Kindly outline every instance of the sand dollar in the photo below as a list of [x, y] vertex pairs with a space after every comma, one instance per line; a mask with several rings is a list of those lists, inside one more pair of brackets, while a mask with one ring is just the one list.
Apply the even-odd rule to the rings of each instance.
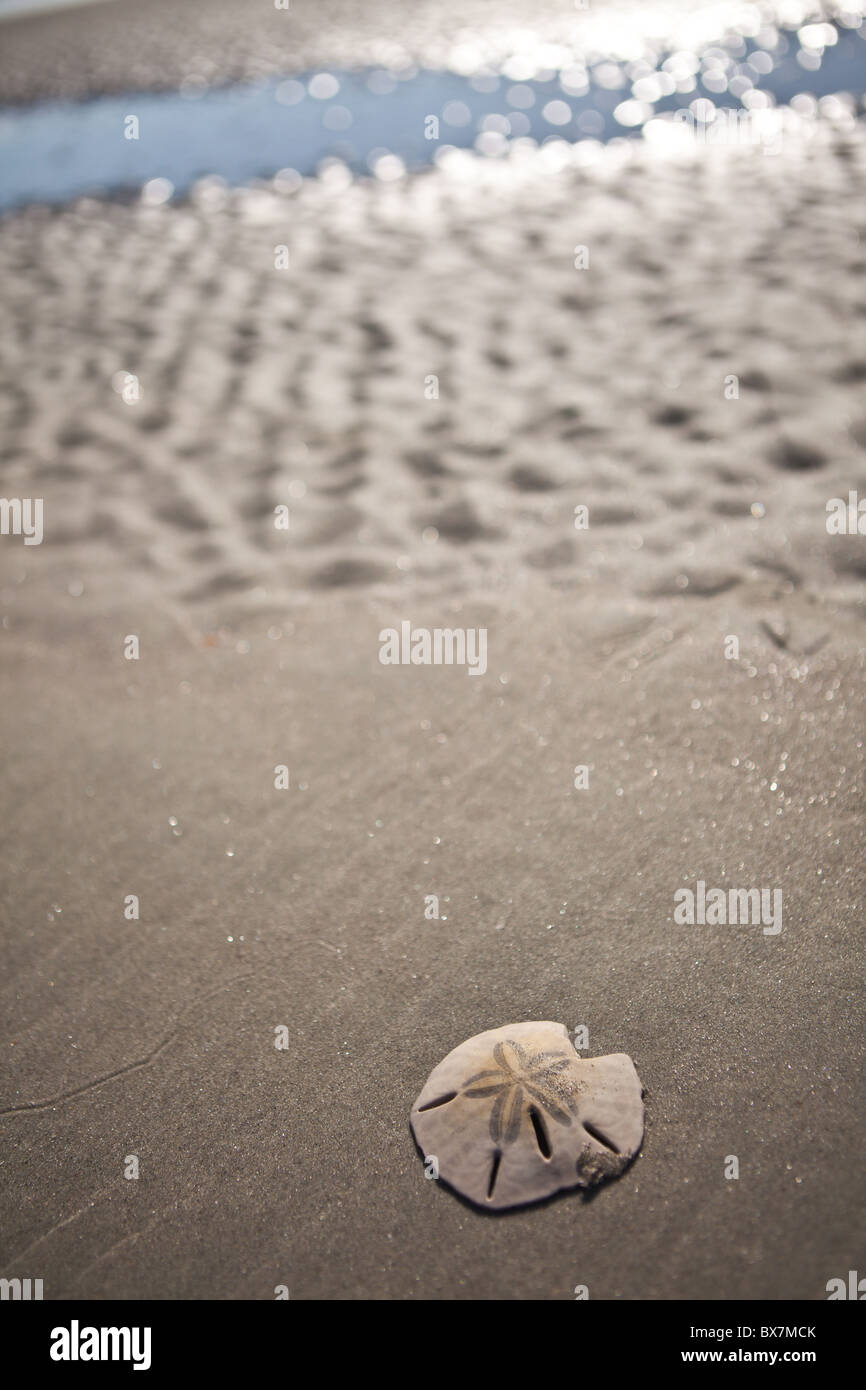
[[561, 1189], [590, 1186], [621, 1173], [637, 1152], [643, 1136], [644, 1114], [641, 1084], [632, 1061], [625, 1053], [584, 1059], [574, 1049], [565, 1026], [551, 1022], [523, 1022], [477, 1034], [453, 1050], [432, 1071], [411, 1111], [411, 1127], [426, 1160], [434, 1159], [439, 1178], [469, 1200], [486, 1209], [503, 1209], [542, 1200]]

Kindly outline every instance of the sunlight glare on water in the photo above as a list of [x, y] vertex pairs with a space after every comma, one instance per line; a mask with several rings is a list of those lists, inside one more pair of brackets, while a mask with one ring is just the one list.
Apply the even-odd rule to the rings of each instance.
[[[713, 4], [683, 10], [661, 5], [634, 13], [601, 9], [581, 16], [580, 48], [551, 43], [524, 29], [457, 35], [444, 70], [415, 67], [386, 43], [381, 47], [382, 67], [312, 71], [220, 89], [186, 81], [179, 92], [147, 92], [0, 110], [0, 208], [31, 202], [62, 203], [77, 196], [135, 192], [154, 207], [206, 180], [216, 189], [260, 179], [273, 180], [278, 191], [291, 191], [302, 177], [320, 176], [335, 187], [361, 174], [388, 184], [409, 171], [444, 162], [460, 150], [496, 160], [528, 146], [644, 138], [659, 150], [673, 150], [687, 143], [761, 144], [769, 154], [782, 134], [819, 117], [845, 126], [863, 114], [866, 31], [861, 10], [851, 5], [836, 12], [835, 23], [817, 19], [803, 0], [782, 0], [770, 24], [766, 6]], [[131, 112], [137, 120], [134, 132], [126, 128]]]

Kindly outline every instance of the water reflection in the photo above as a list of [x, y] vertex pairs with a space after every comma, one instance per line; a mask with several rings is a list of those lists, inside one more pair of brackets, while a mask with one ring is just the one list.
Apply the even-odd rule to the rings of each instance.
[[158, 202], [185, 191], [201, 177], [216, 175], [233, 184], [277, 176], [281, 188], [340, 163], [346, 170], [389, 180], [466, 148], [496, 159], [519, 142], [647, 137], [658, 143], [681, 136], [686, 126], [705, 137], [765, 139], [771, 111], [790, 104], [803, 117], [820, 111], [839, 121], [861, 115], [866, 61], [866, 28], [855, 14], [836, 23], [810, 23], [790, 31], [767, 25], [752, 35], [730, 32], [721, 42], [698, 51], [677, 49], [626, 60], [594, 55], [546, 70], [525, 56], [513, 55], [496, 71], [434, 71], [414, 68], [316, 72], [225, 89], [208, 89], [191, 80], [177, 93], [139, 93], [78, 103], [54, 103], [0, 113], [0, 208], [33, 201], [62, 203], [78, 195], [143, 188], [149, 201]]

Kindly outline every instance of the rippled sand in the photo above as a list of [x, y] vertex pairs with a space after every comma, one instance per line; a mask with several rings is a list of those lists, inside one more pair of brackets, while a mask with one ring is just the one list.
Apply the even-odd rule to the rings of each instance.
[[[7, 336], [3, 346], [7, 491], [44, 496], [49, 544], [39, 558], [39, 573], [86, 568], [89, 588], [113, 592], [119, 567], [129, 591], [183, 604], [201, 624], [324, 588], [506, 593], [528, 573], [579, 596], [611, 583], [631, 595], [705, 595], [738, 588], [759, 598], [810, 583], [826, 598], [857, 605], [865, 566], [859, 539], [827, 535], [825, 502], [854, 488], [865, 432], [862, 249], [853, 212], [864, 194], [864, 140], [858, 131], [785, 146], [779, 153], [707, 151], [697, 160], [660, 161], [647, 151], [597, 150], [594, 164], [556, 169], [540, 155], [513, 167], [461, 157], [454, 168], [389, 185], [308, 182], [296, 195], [206, 189], [188, 206], [151, 208], [86, 202], [61, 215], [35, 210], [5, 220], [0, 251]], [[129, 402], [116, 385], [134, 374], [141, 398]], [[274, 508], [289, 507], [289, 531], [274, 529]], [[588, 507], [589, 529], [575, 530], [575, 507]], [[576, 246], [585, 246], [588, 268], [574, 269]], [[289, 268], [274, 269], [280, 244], [287, 248]]]

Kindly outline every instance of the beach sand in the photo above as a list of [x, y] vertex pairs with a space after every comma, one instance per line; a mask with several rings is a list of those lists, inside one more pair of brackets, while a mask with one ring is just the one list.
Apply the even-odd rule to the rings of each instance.
[[[863, 131], [821, 130], [770, 155], [743, 149], [665, 161], [638, 146], [558, 169], [549, 155], [501, 165], [472, 160], [393, 183], [307, 183], [296, 195], [206, 187], [177, 207], [83, 201], [59, 213], [33, 208], [5, 218], [0, 231], [4, 495], [44, 497], [44, 544], [4, 536], [0, 550], [5, 831], [0, 857], [3, 923], [2, 1275], [44, 1278], [46, 1297], [271, 1299], [280, 1284], [296, 1299], [567, 1299], [583, 1284], [593, 1299], [824, 1299], [827, 1281], [862, 1266], [862, 1211], [863, 537], [827, 534], [825, 502], [863, 484]], [[642, 1153], [617, 1183], [497, 1218], [476, 1212], [424, 1176], [407, 1118], [429, 1070], [470, 1034], [530, 1018], [589, 1028], [589, 1055], [628, 1052], [647, 1091]], [[407, 619], [417, 627], [486, 627], [488, 670], [381, 665], [378, 633]], [[783, 890], [783, 931], [675, 924], [674, 893], [695, 883]], [[137, 376], [142, 398], [129, 405], [111, 384], [118, 372]], [[424, 920], [427, 894], [439, 895], [440, 920]], [[274, 790], [275, 766], [290, 768], [290, 789]], [[275, 245], [289, 246], [289, 270], [274, 269]], [[272, 525], [279, 504], [289, 505], [289, 531]], [[589, 529], [575, 530], [574, 507], [589, 507]]]

